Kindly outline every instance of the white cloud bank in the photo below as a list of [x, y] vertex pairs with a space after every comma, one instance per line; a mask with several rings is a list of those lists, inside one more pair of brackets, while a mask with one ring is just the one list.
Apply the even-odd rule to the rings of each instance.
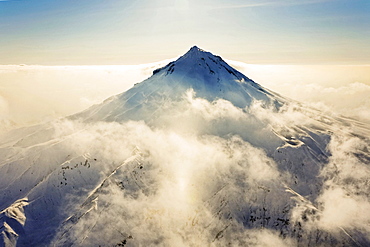
[[[80, 246], [124, 244], [134, 246], [296, 246], [298, 239], [304, 245], [318, 240], [317, 246], [339, 246], [351, 243], [347, 239], [361, 233], [359, 238], [368, 236], [369, 206], [368, 176], [368, 139], [354, 136], [352, 127], [330, 119], [321, 122], [321, 116], [312, 111], [293, 105], [281, 108], [280, 112], [263, 107], [258, 102], [245, 109], [241, 109], [222, 99], [211, 102], [196, 97], [191, 90], [178, 102], [168, 102], [171, 107], [163, 109], [156, 120], [146, 124], [142, 121], [85, 123], [65, 119], [51, 123], [46, 131], [34, 131], [18, 137], [11, 135], [10, 151], [3, 148], [4, 160], [16, 160], [18, 169], [23, 164], [26, 171], [42, 179], [46, 170], [56, 170], [46, 179], [48, 187], [36, 186], [28, 196], [31, 203], [25, 211], [38, 213], [28, 223], [33, 232], [42, 232], [44, 226], [55, 222], [56, 218], [41, 217], [38, 209], [60, 206], [59, 215], [65, 215], [69, 220], [57, 230], [52, 243], [59, 247], [73, 243]], [[326, 143], [324, 136], [331, 133], [326, 152], [332, 154], [328, 160], [318, 162], [323, 166], [316, 166], [319, 158], [314, 145], [320, 146]], [[296, 186], [294, 182], [297, 175], [301, 177], [297, 181], [302, 184], [304, 196], [287, 192], [285, 185]], [[303, 134], [306, 139], [313, 137], [312, 149], [294, 144]], [[5, 187], [13, 182], [10, 175], [0, 181]], [[74, 166], [88, 159], [92, 168]], [[273, 131], [290, 140], [290, 145], [275, 135]], [[304, 170], [311, 166], [319, 167], [316, 175], [314, 170]], [[20, 193], [17, 186], [12, 186], [14, 193]], [[288, 170], [283, 169], [284, 164], [291, 164]], [[35, 200], [41, 193], [43, 200]], [[272, 159], [280, 154], [283, 159]], [[24, 189], [26, 180], [19, 185]], [[33, 186], [38, 180], [28, 182]], [[306, 183], [307, 176], [312, 184]]]
[[227, 61], [233, 66], [263, 86], [284, 96], [315, 107], [325, 112], [330, 112], [330, 111], [370, 123], [370, 65], [356, 65], [352, 66], [340, 65], [249, 65], [244, 63], [232, 61]]
[[89, 107], [94, 104], [100, 103], [107, 98], [111, 96], [127, 90], [136, 83], [140, 82], [150, 76], [155, 68], [162, 66], [168, 62], [168, 60], [152, 64], [138, 65], [106, 66], [36, 66], [0, 65], [0, 122], [1, 132], [10, 128], [33, 124], [58, 118], [73, 114], [81, 111]]
[[[308, 199], [293, 192], [293, 196], [284, 190], [285, 183], [292, 184], [293, 175], [279, 169], [277, 164], [263, 150], [252, 145], [258, 139], [264, 139], [264, 144], [281, 145], [268, 135], [272, 129], [280, 132], [289, 127], [317, 125], [318, 115], [311, 119], [312, 113], [297, 107], [282, 108], [279, 112], [264, 108], [257, 103], [243, 111], [224, 100], [209, 102], [195, 96], [190, 90], [178, 106], [163, 114], [172, 116], [173, 123], [161, 118], [150, 127], [143, 122], [111, 123], [95, 123], [85, 124], [67, 121], [57, 123], [59, 131], [56, 137], [64, 136], [69, 133], [77, 133], [70, 142], [78, 142], [82, 152], [93, 154], [104, 164], [120, 163], [131, 155], [131, 150], [140, 149], [141, 157], [139, 163], [129, 163], [113, 176], [89, 207], [94, 208], [76, 222], [68, 224], [61, 230], [54, 240], [56, 244], [66, 244], [70, 241], [86, 247], [92, 244], [113, 244], [119, 241], [136, 246], [153, 244], [167, 246], [226, 246], [296, 246], [299, 240], [303, 244], [318, 241], [316, 246], [328, 246], [346, 244], [353, 244], [359, 232], [366, 235], [369, 231], [370, 210], [368, 183], [370, 172], [367, 161], [362, 160], [359, 154], [368, 155], [366, 141], [353, 136], [351, 126], [343, 126], [337, 122], [330, 122], [328, 131], [335, 132], [327, 148], [332, 155], [318, 175], [324, 180], [317, 185], [318, 190]], [[254, 133], [258, 126], [265, 131], [261, 137]], [[297, 165], [296, 157], [284, 157]], [[247, 133], [244, 139], [234, 134]], [[185, 129], [177, 127], [180, 122], [186, 125]], [[132, 183], [130, 176], [135, 176], [136, 186]], [[304, 150], [297, 147], [296, 155]], [[264, 219], [262, 208], [268, 213]], [[178, 119], [177, 111], [184, 118]], [[299, 135], [291, 129], [292, 135]], [[106, 166], [106, 172], [112, 169]]]
[[[0, 124], [2, 131], [17, 127], [53, 119], [76, 113], [111, 96], [127, 90], [135, 83], [140, 82], [151, 75], [153, 70], [166, 64], [169, 60], [157, 63], [142, 65], [104, 66], [20, 66], [14, 65], [0, 66]], [[248, 65], [240, 62], [228, 61], [236, 68], [265, 87], [279, 93], [284, 96], [306, 103], [327, 112], [332, 111], [347, 116], [356, 118], [362, 121], [370, 122], [370, 66], [299, 66], [277, 65]]]
[[[261, 203], [274, 204], [270, 209], [282, 207], [284, 191], [279, 181], [281, 177], [274, 161], [261, 149], [254, 146], [234, 134], [222, 138], [223, 124], [216, 123], [221, 119], [231, 124], [235, 130], [255, 128], [255, 123], [244, 119], [248, 114], [222, 100], [211, 102], [197, 98], [189, 92], [177, 109], [186, 115], [181, 121], [188, 121], [189, 131], [177, 127], [178, 120], [175, 116], [171, 123], [160, 118], [152, 127], [143, 122], [111, 123], [102, 122], [85, 124], [72, 121], [62, 121], [55, 124], [56, 131], [54, 138], [59, 138], [74, 133], [68, 143], [78, 143], [79, 153], [88, 153], [100, 160], [100, 169], [107, 173], [112, 169], [112, 164], [120, 164], [130, 156], [132, 151], [140, 154], [140, 158], [120, 168], [107, 182], [96, 198], [85, 209], [78, 206], [76, 211], [90, 210], [88, 214], [84, 214], [78, 221], [64, 226], [54, 240], [56, 245], [63, 245], [72, 242], [80, 246], [103, 245], [113, 245], [119, 242], [134, 246], [224, 246], [228, 244], [235, 246], [288, 246], [295, 242], [288, 237], [282, 238], [277, 231], [269, 229], [247, 229], [241, 224], [243, 214], [258, 207]], [[67, 144], [66, 148], [72, 148], [71, 152], [76, 152], [76, 146]], [[162, 115], [175, 113], [176, 109], [172, 109]], [[215, 125], [209, 134], [206, 127]], [[266, 200], [267, 190], [273, 191]]]

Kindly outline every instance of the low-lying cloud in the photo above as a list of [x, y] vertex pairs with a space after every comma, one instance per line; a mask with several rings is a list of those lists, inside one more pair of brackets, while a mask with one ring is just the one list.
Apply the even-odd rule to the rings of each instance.
[[[342, 244], [354, 244], [355, 239], [366, 237], [369, 223], [369, 193], [365, 185], [369, 174], [365, 139], [351, 136], [351, 127], [345, 127], [334, 121], [329, 124], [328, 132], [336, 131], [326, 149], [331, 155], [327, 163], [323, 163], [318, 175], [323, 183], [318, 185], [318, 190], [302, 196], [286, 185], [294, 186], [294, 171], [283, 171], [261, 143], [266, 143], [277, 138], [266, 134], [276, 130], [279, 135], [288, 127], [293, 138], [303, 134], [294, 131], [294, 126], [317, 127], [319, 116], [312, 118], [312, 113], [297, 106], [291, 106], [278, 110], [262, 107], [258, 102], [243, 110], [223, 100], [211, 102], [196, 97], [191, 90], [167, 113], [174, 117], [173, 123], [161, 119], [150, 123], [131, 121], [123, 123], [111, 122], [86, 123], [66, 120], [55, 123], [54, 139], [69, 135], [71, 138], [65, 148], [73, 148], [73, 152], [86, 153], [98, 160], [101, 180], [105, 177], [109, 177], [90, 199], [67, 207], [75, 213], [74, 220], [65, 222], [52, 242], [56, 245], [73, 244], [80, 246], [124, 244], [128, 246], [153, 245], [172, 246], [223, 246], [227, 245], [242, 246], [294, 246], [300, 242], [304, 244], [315, 243], [319, 246]], [[187, 131], [177, 127], [176, 108], [189, 120], [197, 123], [187, 123]], [[265, 129], [265, 141], [252, 145], [257, 135], [251, 132], [258, 126]], [[274, 142], [275, 147], [284, 152], [284, 143]], [[226, 136], [221, 126], [233, 125]], [[294, 147], [299, 154], [304, 147]], [[250, 136], [244, 134], [237, 131], [244, 129]], [[296, 162], [293, 156], [286, 159]], [[116, 166], [120, 168], [110, 175]], [[223, 121], [222, 125], [217, 125], [217, 121]], [[321, 237], [317, 237], [317, 231], [321, 232]], [[213, 126], [209, 131], [205, 126]], [[302, 165], [294, 162], [293, 166]], [[68, 200], [73, 203], [79, 200]], [[328, 237], [334, 240], [327, 242]]]
[[327, 113], [333, 112], [358, 119], [370, 123], [370, 102], [369, 98], [370, 92], [370, 65], [347, 65], [270, 65], [251, 65], [233, 61], [229, 61], [230, 64], [263, 86], [284, 96], [301, 102], [310, 105]]
[[[94, 104], [99, 103], [111, 96], [127, 90], [136, 83], [140, 82], [151, 75], [153, 70], [166, 64], [169, 60], [143, 65], [99, 66], [20, 66], [14, 65], [0, 66], [0, 123], [3, 131], [16, 127], [38, 123], [73, 114], [83, 110]], [[370, 104], [369, 97], [370, 89], [369, 66], [299, 66], [277, 65], [249, 65], [238, 62], [229, 61], [233, 66], [263, 86], [289, 98], [297, 100], [322, 110], [327, 113], [334, 112], [359, 119], [370, 123]]]
[[17, 127], [48, 121], [76, 113], [86, 109], [94, 104], [100, 103], [107, 98], [113, 95], [126, 91], [136, 83], [140, 82], [150, 76], [155, 68], [163, 66], [168, 60], [152, 64], [138, 65], [106, 66], [35, 66], [0, 65], [0, 124], [2, 131]]
[[55, 239], [57, 245], [66, 244], [70, 241], [80, 246], [90, 246], [91, 244], [112, 245], [121, 241], [131, 243], [135, 246], [155, 244], [164, 246], [211, 245], [219, 246], [229, 242], [235, 245], [247, 243], [257, 246], [261, 243], [284, 243], [290, 240], [282, 240], [274, 230], [254, 230], [248, 231], [240, 225], [238, 207], [247, 207], [251, 197], [266, 193], [264, 189], [257, 189], [257, 185], [274, 190], [272, 185], [277, 183], [279, 174], [273, 160], [267, 156], [263, 150], [254, 147], [235, 135], [227, 139], [211, 135], [197, 135], [190, 133], [178, 133], [170, 129], [153, 129], [143, 122], [111, 123], [101, 123], [86, 125], [69, 122], [58, 123], [60, 129], [66, 126], [66, 132], [58, 131], [58, 136], [77, 131], [71, 142], [78, 142], [83, 151], [97, 158], [106, 168], [100, 168], [105, 174], [112, 169], [112, 164], [119, 164], [132, 155], [133, 150], [141, 155], [136, 161], [125, 165], [112, 176], [89, 207], [95, 208], [75, 222], [67, 225]]

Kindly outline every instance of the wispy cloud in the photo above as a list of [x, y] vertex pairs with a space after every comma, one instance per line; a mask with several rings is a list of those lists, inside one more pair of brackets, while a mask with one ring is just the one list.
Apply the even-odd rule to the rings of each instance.
[[278, 1], [272, 1], [262, 2], [252, 1], [248, 3], [240, 4], [238, 3], [225, 5], [221, 5], [213, 7], [213, 9], [232, 9], [245, 8], [266, 7], [270, 7], [289, 6], [302, 5], [313, 4], [317, 4], [331, 1], [333, 0], [305, 0], [299, 1], [285, 0], [282, 0]]

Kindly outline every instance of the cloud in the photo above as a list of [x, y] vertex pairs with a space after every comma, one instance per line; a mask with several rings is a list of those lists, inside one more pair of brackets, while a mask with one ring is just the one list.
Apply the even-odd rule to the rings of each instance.
[[[71, 225], [67, 224], [56, 238], [56, 244], [63, 244], [72, 241], [82, 246], [89, 246], [93, 244], [114, 244], [123, 241], [137, 245], [157, 244], [162, 245], [186, 245], [190, 244], [207, 245], [213, 242], [219, 244], [231, 241], [236, 244], [276, 241], [281, 244], [285, 242], [274, 233], [266, 231], [254, 231], [250, 233], [236, 221], [226, 216], [228, 210], [221, 209], [219, 204], [221, 199], [212, 195], [216, 193], [234, 198], [227, 207], [233, 212], [247, 203], [249, 196], [243, 192], [250, 186], [253, 193], [264, 193], [264, 190], [255, 191], [254, 184], [258, 184], [267, 186], [277, 180], [279, 176], [273, 161], [261, 150], [252, 146], [235, 135], [225, 139], [216, 136], [185, 134], [180, 134], [170, 129], [152, 129], [143, 122], [111, 123], [101, 123], [86, 125], [69, 121], [64, 121], [56, 124], [57, 131], [56, 138], [74, 132], [72, 143], [78, 142], [82, 152], [93, 154], [106, 168], [101, 170], [107, 172], [112, 169], [111, 163], [119, 164], [128, 157], [136, 147], [140, 150], [140, 158], [136, 161], [128, 163], [119, 170], [108, 180], [103, 189], [87, 208], [89, 212]], [[220, 208], [223, 212], [218, 219], [213, 216]], [[241, 239], [235, 238], [236, 234], [240, 234]]]
[[[75, 204], [65, 207], [75, 212], [75, 219], [61, 227], [54, 241], [57, 246], [74, 242], [81, 246], [88, 246], [92, 244], [111, 245], [123, 242], [134, 245], [148, 245], [152, 244], [169, 246], [204, 245], [216, 246], [229, 244], [236, 245], [262, 246], [274, 243], [277, 247], [295, 242], [287, 237], [282, 238], [273, 230], [251, 230], [246, 227], [244, 217], [251, 215], [258, 217], [261, 212], [257, 211], [261, 204], [272, 205], [268, 210], [276, 210], [284, 205], [288, 198], [280, 181], [284, 175], [280, 174], [275, 163], [263, 149], [254, 146], [247, 140], [258, 140], [263, 136], [256, 137], [251, 128], [256, 128], [257, 123], [244, 111], [223, 100], [211, 102], [196, 97], [190, 90], [181, 100], [159, 115], [171, 115], [173, 120], [159, 118], [156, 122], [148, 123], [132, 121], [123, 123], [111, 122], [85, 123], [67, 120], [56, 122], [54, 128], [54, 138], [70, 137], [65, 145], [69, 152], [86, 153], [100, 161], [101, 178], [110, 177], [85, 206]], [[184, 129], [178, 127], [179, 122], [189, 121]], [[268, 221], [262, 217], [256, 221], [268, 225]], [[125, 163], [133, 155], [137, 155], [135, 159]], [[67, 201], [75, 203], [79, 199], [68, 199]], [[237, 134], [246, 131], [244, 137]], [[270, 141], [270, 137], [264, 137], [266, 142]], [[230, 129], [224, 134], [227, 124]], [[113, 173], [114, 167], [121, 167]], [[70, 215], [72, 211], [64, 212]]]
[[[359, 181], [365, 182], [369, 174], [367, 166], [358, 159], [359, 150], [365, 150], [366, 144], [358, 138], [350, 137], [341, 125], [331, 124], [332, 130], [337, 130], [338, 136], [334, 136], [328, 146], [331, 157], [327, 166], [322, 169], [320, 176], [324, 178], [320, 193], [312, 202], [293, 191], [296, 200], [289, 199], [292, 195], [284, 190], [284, 183], [293, 183], [264, 150], [250, 144], [255, 138], [237, 136], [237, 132], [228, 131], [229, 135], [222, 135], [223, 127], [230, 123], [233, 129], [249, 130], [248, 135], [252, 135], [254, 124], [265, 126], [265, 142], [270, 141], [267, 133], [272, 131], [268, 127], [280, 131], [290, 126], [299, 125], [309, 126], [317, 121], [311, 118], [312, 113], [297, 106], [290, 106], [279, 111], [263, 107], [257, 102], [247, 109], [242, 110], [223, 100], [211, 102], [196, 97], [190, 90], [179, 103], [167, 113], [173, 116], [173, 124], [162, 119], [149, 125], [143, 122], [109, 123], [100, 122], [87, 124], [73, 121], [60, 121], [56, 125], [55, 139], [73, 133], [72, 143], [79, 143], [80, 152], [92, 154], [105, 166], [103, 176], [136, 152], [140, 156], [122, 166], [112, 175], [90, 203], [82, 208], [77, 204], [74, 212], [89, 212], [77, 214], [79, 219], [63, 226], [54, 240], [56, 244], [67, 244], [71, 241], [83, 246], [94, 244], [111, 244], [124, 243], [136, 245], [217, 245], [280, 246], [293, 246], [298, 241], [283, 235], [294, 229], [300, 234], [300, 241], [308, 243], [318, 229], [326, 236], [341, 236], [357, 229], [361, 232], [367, 232], [369, 204], [364, 196], [357, 194], [366, 192], [366, 186], [357, 187]], [[177, 127], [179, 120], [174, 112], [181, 111], [185, 118], [197, 124], [187, 123], [187, 131]], [[289, 203], [297, 205], [285, 213], [269, 214], [273, 219], [264, 219], [262, 207], [269, 212], [280, 212]], [[259, 224], [265, 227], [259, 231], [254, 227]], [[280, 223], [281, 231], [272, 230]], [[210, 131], [205, 130], [206, 126], [212, 126]], [[350, 188], [356, 189], [347, 195]], [[222, 125], [216, 125], [223, 118]]]
[[296, 206], [292, 211], [292, 219], [297, 222], [303, 222], [302, 226], [308, 232], [313, 233], [319, 229], [325, 234], [329, 234], [347, 236], [347, 240], [341, 240], [347, 245], [364, 246], [368, 244], [368, 238], [370, 231], [370, 204], [369, 199], [370, 193], [368, 189], [368, 179], [370, 175], [370, 169], [368, 165], [370, 158], [367, 148], [369, 144], [369, 140], [356, 137], [347, 132], [350, 129], [345, 129], [341, 126], [337, 126], [338, 130], [331, 136], [331, 140], [327, 147], [331, 155], [328, 162], [321, 170], [320, 176], [323, 180], [319, 195], [316, 199], [310, 201], [305, 198], [297, 200]]
[[304, 0], [300, 1], [284, 0], [281, 0], [277, 1], [270, 1], [262, 2], [254, 1], [250, 1], [250, 3], [236, 4], [232, 4], [217, 6], [216, 6], [212, 8], [219, 9], [234, 9], [247, 8], [266, 7], [270, 7], [291, 6], [300, 5], [317, 4], [331, 1], [333, 0]]
[[127, 90], [136, 83], [140, 82], [150, 76], [155, 68], [162, 66], [166, 61], [156, 63], [141, 65], [101, 66], [28, 66], [6, 65], [0, 66], [0, 76], [1, 84], [0, 88], [1, 102], [0, 110], [3, 114], [5, 109], [4, 102], [7, 102], [7, 109], [6, 120], [14, 123], [15, 127], [18, 127], [43, 122], [73, 114], [81, 111], [93, 105], [101, 102], [111, 96]]
[[263, 86], [284, 96], [321, 110], [327, 114], [339, 114], [357, 119], [364, 122], [370, 123], [370, 101], [368, 96], [370, 93], [370, 87], [369, 66], [346, 66], [324, 65], [320, 66], [276, 65], [249, 65], [238, 62], [228, 61], [235, 67], [252, 78]]
[[347, 229], [357, 228], [361, 229], [365, 228], [366, 232], [370, 234], [370, 229], [369, 225], [370, 221], [370, 214], [368, 213], [370, 209], [370, 203], [364, 198], [360, 196], [351, 195], [345, 190], [339, 187], [326, 189], [319, 199], [319, 202], [323, 203], [323, 210], [320, 215], [319, 227], [332, 231], [337, 232], [341, 232], [342, 228]]
[[7, 116], [9, 113], [9, 108], [8, 103], [0, 94], [0, 119], [8, 118], [7, 117]]
[[262, 230], [257, 230], [251, 231], [251, 233], [247, 242], [247, 246], [254, 246], [258, 247], [273, 246], [281, 247], [286, 246], [293, 246], [297, 244], [294, 240], [288, 238], [284, 239], [281, 238], [276, 232], [265, 229], [260, 229]]
[[[349, 244], [348, 235], [355, 239], [365, 238], [368, 231], [368, 155], [366, 138], [353, 135], [356, 131], [349, 123], [345, 124], [293, 103], [276, 110], [257, 102], [244, 109], [237, 108], [227, 101], [220, 99], [210, 102], [196, 96], [193, 91], [188, 91], [181, 99], [167, 102], [169, 107], [163, 107], [153, 121], [99, 122], [84, 122], [65, 119], [45, 124], [42, 132], [31, 129], [21, 138], [11, 134], [11, 152], [5, 152], [5, 159], [22, 157], [17, 165], [24, 165], [26, 170], [43, 178], [46, 171], [53, 171], [47, 178], [49, 187], [35, 187], [29, 195], [31, 203], [28, 210], [48, 205], [64, 217], [29, 221], [34, 232], [43, 231], [42, 227], [52, 222], [59, 226], [51, 244], [60, 245], [76, 244], [80, 246], [125, 244], [129, 245], [226, 246], [295, 246], [299, 240], [302, 244], [314, 242], [326, 246], [327, 238]], [[331, 157], [323, 160], [317, 153], [320, 148]], [[294, 145], [303, 140], [311, 145]], [[22, 181], [22, 187], [27, 182], [33, 185], [38, 181]], [[47, 170], [38, 164], [48, 163]], [[41, 192], [44, 200], [32, 200], [39, 197]], [[24, 150], [19, 154], [13, 154], [18, 149]], [[60, 185], [61, 180], [69, 185]]]
[[[322, 195], [318, 200], [323, 206], [322, 218], [320, 221], [321, 227], [331, 227], [335, 226], [347, 229], [360, 228], [364, 228], [370, 234], [370, 212], [369, 214], [370, 203], [368, 199], [370, 195], [367, 184], [370, 174], [368, 146], [369, 146], [369, 140], [349, 135], [342, 135], [334, 135], [328, 147], [332, 155], [329, 160], [329, 162], [322, 172], [322, 176], [326, 177], [327, 179], [324, 185]], [[337, 219], [331, 219], [335, 213]]]

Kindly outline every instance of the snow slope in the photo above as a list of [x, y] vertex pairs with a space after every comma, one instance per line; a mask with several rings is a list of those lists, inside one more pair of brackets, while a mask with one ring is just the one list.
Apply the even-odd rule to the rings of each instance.
[[227, 246], [366, 246], [370, 244], [370, 226], [369, 179], [370, 175], [369, 126], [353, 120], [317, 111], [273, 93], [232, 68], [219, 57], [193, 46], [184, 56], [155, 71], [151, 77], [128, 90], [80, 113], [51, 123], [14, 130], [0, 136], [0, 246]]

